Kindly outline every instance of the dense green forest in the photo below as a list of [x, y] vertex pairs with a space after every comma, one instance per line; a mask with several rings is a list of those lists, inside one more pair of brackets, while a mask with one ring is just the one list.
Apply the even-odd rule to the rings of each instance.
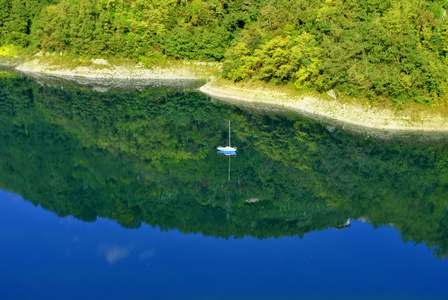
[[390, 101], [397, 106], [413, 103], [422, 103], [433, 106], [446, 106], [448, 98], [448, 30], [446, 11], [448, 1], [412, 0], [298, 0], [294, 1], [284, 0], [111, 0], [0, 0], [0, 45], [13, 45], [32, 53], [43, 51], [90, 57], [122, 57], [142, 62], [162, 62], [168, 59], [190, 59], [223, 62], [223, 76], [235, 81], [258, 80], [290, 86], [299, 90], [325, 92], [333, 90], [340, 95], [369, 100], [372, 104]]
[[[394, 141], [384, 142], [339, 131], [330, 132], [322, 125], [297, 116], [265, 115], [210, 101], [201, 93], [184, 89], [146, 87], [140, 91], [112, 89], [103, 93], [63, 83], [50, 86], [40, 79], [40, 84], [16, 73], [3, 71], [0, 82], [0, 188], [18, 193], [26, 199], [62, 216], [70, 215], [86, 221], [93, 221], [98, 217], [113, 219], [126, 228], [138, 228], [142, 222], [165, 229], [176, 228], [184, 232], [197, 232], [218, 237], [237, 237], [252, 236], [260, 238], [303, 235], [311, 231], [343, 226], [348, 219], [363, 219], [376, 226], [393, 226], [400, 231], [404, 241], [427, 244], [438, 257], [448, 257], [448, 150], [447, 146]], [[239, 149], [238, 157], [227, 157], [216, 153], [216, 146], [227, 140], [227, 120], [232, 122], [232, 139]]]

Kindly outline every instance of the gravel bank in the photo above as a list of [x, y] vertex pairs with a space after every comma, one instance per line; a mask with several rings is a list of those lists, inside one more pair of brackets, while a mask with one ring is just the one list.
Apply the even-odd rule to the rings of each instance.
[[37, 59], [23, 63], [17, 66], [15, 69], [22, 72], [41, 73], [48, 75], [65, 78], [74, 77], [82, 77], [92, 79], [202, 79], [206, 76], [197, 72], [189, 66], [172, 68], [174, 69], [156, 67], [150, 69], [144, 68], [141, 64], [131, 68], [119, 66], [111, 66], [104, 60], [92, 60], [93, 64], [92, 67], [80, 67], [69, 69], [59, 66], [50, 65], [43, 63]]

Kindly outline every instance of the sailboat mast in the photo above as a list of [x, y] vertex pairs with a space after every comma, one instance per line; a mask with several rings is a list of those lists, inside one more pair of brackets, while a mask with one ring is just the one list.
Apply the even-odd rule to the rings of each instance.
[[229, 147], [231, 147], [231, 143], [230, 130], [230, 120], [229, 122]]

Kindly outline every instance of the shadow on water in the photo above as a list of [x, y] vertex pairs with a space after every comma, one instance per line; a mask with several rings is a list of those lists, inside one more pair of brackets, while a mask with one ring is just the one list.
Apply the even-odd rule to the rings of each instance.
[[[400, 231], [404, 241], [427, 244], [439, 258], [448, 256], [448, 152], [444, 138], [430, 144], [417, 141], [379, 140], [363, 135], [353, 135], [341, 130], [329, 131], [327, 126], [295, 115], [263, 114], [212, 101], [192, 88], [167, 86], [147, 86], [136, 89], [120, 89], [112, 87], [100, 92], [91, 87], [66, 84], [42, 84], [13, 72], [2, 71], [0, 81], [0, 125], [2, 129], [0, 153], [0, 187], [16, 192], [33, 203], [63, 216], [71, 215], [85, 221], [93, 221], [100, 217], [115, 220], [125, 228], [138, 228], [142, 222], [165, 229], [177, 228], [183, 232], [196, 232], [217, 237], [238, 237], [251, 236], [261, 238], [304, 235], [309, 232], [329, 228], [346, 229], [350, 219], [367, 221], [375, 226], [392, 225]], [[216, 146], [225, 142], [228, 137], [228, 121], [232, 122], [232, 145], [238, 146], [238, 157], [232, 157], [230, 170], [229, 157], [216, 153]]]

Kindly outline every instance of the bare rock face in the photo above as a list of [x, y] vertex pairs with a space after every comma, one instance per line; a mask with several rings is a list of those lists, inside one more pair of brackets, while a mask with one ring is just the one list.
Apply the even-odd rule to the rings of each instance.
[[334, 90], [329, 90], [327, 93], [328, 95], [334, 99], [337, 99], [337, 96]]

